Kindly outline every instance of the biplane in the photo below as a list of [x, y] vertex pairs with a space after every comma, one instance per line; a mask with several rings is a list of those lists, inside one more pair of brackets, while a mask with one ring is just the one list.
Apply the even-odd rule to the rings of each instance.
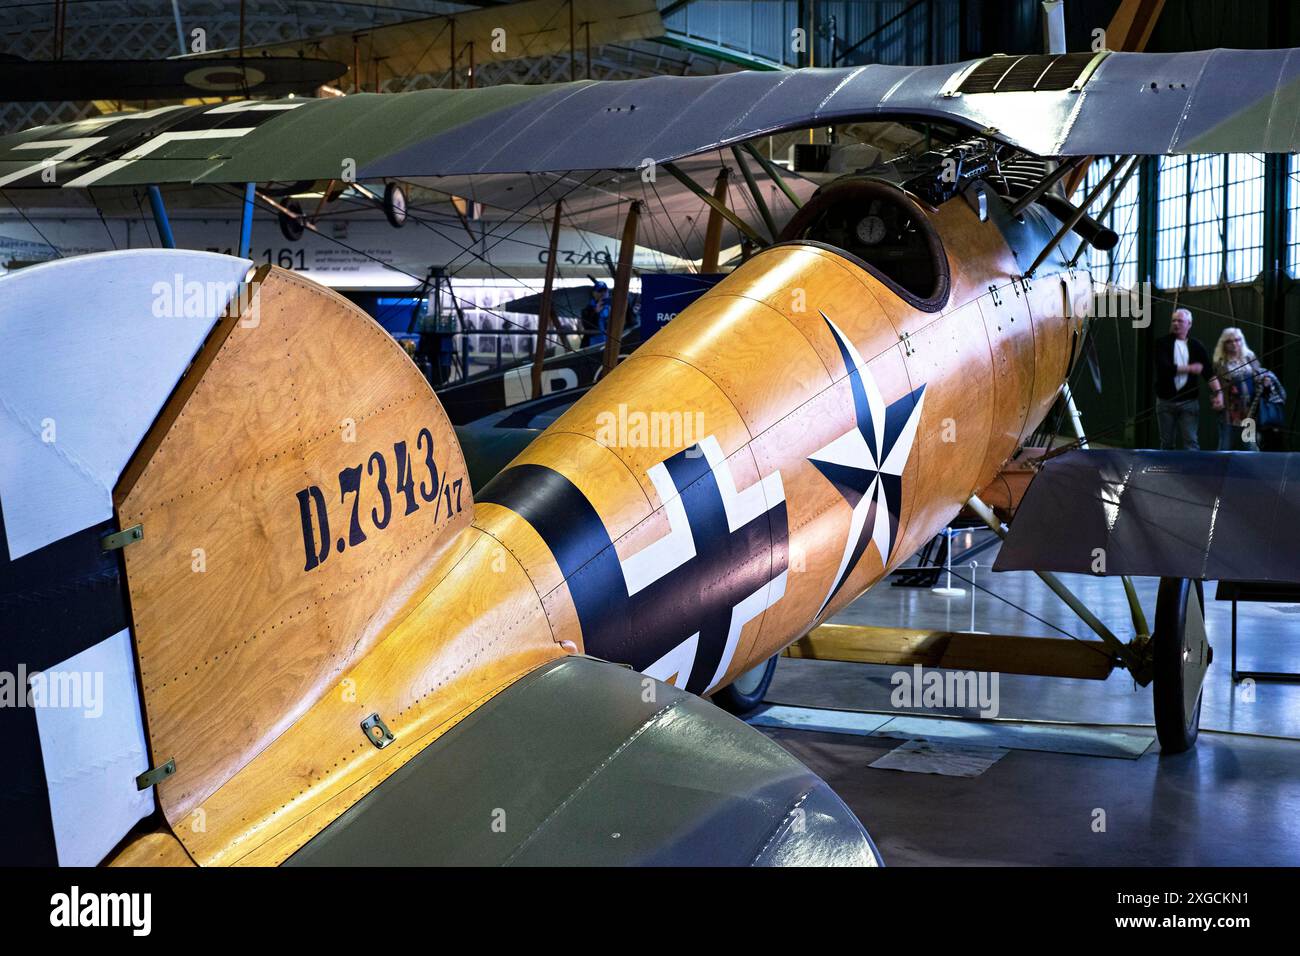
[[[369, 317], [337, 295], [285, 269], [221, 254], [160, 248], [59, 259], [0, 278], [0, 499], [6, 660], [52, 677], [104, 676], [95, 721], [73, 706], [1, 707], [12, 784], [0, 795], [5, 859], [97, 864], [691, 863], [736, 864], [878, 863], [868, 832], [827, 785], [775, 744], [703, 698], [751, 705], [775, 656], [889, 573], [981, 495], [1056, 401], [1088, 330], [1093, 279], [1075, 264], [1080, 244], [1113, 240], [1089, 213], [1100, 187], [1075, 203], [1058, 186], [1092, 156], [1296, 150], [1300, 49], [1156, 54], [1110, 52], [988, 57], [948, 66], [843, 68], [170, 107], [26, 131], [0, 139], [0, 183], [7, 191], [158, 186], [437, 179], [459, 196], [473, 177], [513, 178], [553, 201], [577, 177], [677, 179], [678, 162], [732, 147], [784, 180], [747, 142], [779, 131], [871, 120], [919, 121], [954, 131], [928, 151], [826, 181], [735, 270], [614, 367], [475, 492], [451, 423], [423, 375]], [[1294, 456], [1076, 450], [1047, 458], [1014, 522], [1002, 563], [1046, 572], [1089, 570], [1093, 548], [1108, 548], [1107, 573], [1162, 576], [1154, 628], [1098, 642], [1108, 661], [1153, 684], [1161, 744], [1174, 751], [1193, 742], [1208, 651], [1195, 582], [1208, 577], [1300, 579], [1295, 549], [1283, 540], [1297, 515]]]

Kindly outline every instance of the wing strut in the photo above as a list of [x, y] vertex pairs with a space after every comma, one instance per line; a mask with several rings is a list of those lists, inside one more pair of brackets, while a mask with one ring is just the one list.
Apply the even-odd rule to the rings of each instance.
[[558, 238], [560, 233], [563, 200], [556, 200], [554, 217], [550, 236], [544, 283], [539, 311], [536, 347], [531, 376], [532, 386], [532, 398], [536, 400], [542, 397], [542, 380], [546, 349], [547, 328], [552, 318], [553, 306], [553, 287], [556, 269]]
[[765, 246], [769, 244], [741, 217], [734, 212], [723, 202], [717, 199], [682, 171], [675, 163], [666, 162], [661, 165], [683, 185], [708, 205], [712, 209], [724, 217], [742, 233], [760, 246]]
[[[1132, 176], [1140, 164], [1140, 157], [1134, 155], [1130, 160], [1128, 167], [1095, 218], [1099, 222], [1103, 221], [1121, 196]], [[1080, 243], [1069, 263], [1072, 268], [1081, 256], [1086, 245]]]
[[722, 211], [728, 208], [727, 204], [730, 175], [730, 169], [724, 165], [720, 168], [714, 183], [712, 196], [715, 201], [711, 206], [706, 226], [704, 249], [701, 261], [701, 273], [717, 273], [722, 235]]
[[732, 145], [731, 150], [753, 199], [771, 237], [775, 241], [779, 233], [774, 219], [751, 170], [740, 148]]
[[[1048, 571], [1034, 571], [1036, 575], [1091, 629], [1099, 636], [1107, 647], [1119, 660], [1123, 661], [1135, 678], [1141, 683], [1142, 666], [1130, 647], [1122, 641], [1054, 574]], [[1001, 538], [1006, 539], [1007, 530], [988, 505], [977, 495], [971, 495], [966, 504]]]
[[752, 143], [747, 142], [742, 144], [742, 148], [754, 158], [773, 182], [781, 189], [796, 210], [802, 207], [802, 201], [784, 179], [779, 168], [757, 150]]
[[619, 256], [612, 295], [603, 362], [602, 376], [609, 374], [617, 364], [625, 325], [629, 287], [637, 237], [638, 216], [643, 203], [639, 200], [633, 200], [629, 208], [619, 248]]
[[151, 209], [158, 231], [161, 244], [166, 248], [176, 248], [174, 237], [161, 192], [157, 185], [151, 185], [146, 189]]
[[1080, 206], [1065, 220], [1052, 238], [1039, 254], [1026, 272], [1026, 275], [1033, 276], [1038, 268], [1071, 230], [1081, 221], [1101, 193], [1114, 179], [1125, 164], [1121, 162], [1115, 162], [1097, 185], [1088, 195]]

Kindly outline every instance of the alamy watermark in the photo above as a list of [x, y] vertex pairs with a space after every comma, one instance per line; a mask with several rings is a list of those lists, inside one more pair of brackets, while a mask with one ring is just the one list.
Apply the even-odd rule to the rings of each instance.
[[914, 708], [926, 708], [977, 709], [981, 717], [990, 718], [998, 716], [1000, 705], [999, 674], [995, 672], [928, 670], [916, 663], [910, 671], [898, 671], [891, 675], [891, 683], [894, 687], [890, 698], [892, 706], [897, 709]]
[[703, 412], [674, 412], [630, 410], [625, 403], [620, 403], [614, 411], [602, 411], [596, 417], [596, 440], [609, 447], [635, 448], [640, 447], [663, 448], [693, 447], [706, 435]]
[[152, 895], [148, 892], [105, 892], [81, 891], [79, 886], [73, 885], [67, 893], [54, 893], [50, 899], [51, 910], [49, 919], [51, 927], [62, 928], [89, 927], [93, 928], [116, 927], [129, 928], [134, 936], [148, 936], [151, 932]]
[[175, 273], [170, 281], [159, 280], [151, 286], [153, 316], [157, 318], [210, 318], [225, 315], [239, 316], [241, 325], [250, 329], [259, 325], [259, 288], [251, 283], [226, 282], [210, 280], [186, 280], [183, 274]]
[[1150, 282], [1144, 281], [1129, 288], [1125, 288], [1107, 283], [1100, 283], [1094, 286], [1094, 291], [1088, 302], [1090, 314], [1093, 318], [1126, 319], [1131, 320], [1135, 329], [1143, 329], [1150, 326], [1152, 319], [1152, 290]]
[[28, 671], [25, 664], [20, 663], [16, 672], [0, 671], [0, 707], [22, 707], [83, 710], [86, 718], [99, 718], [103, 712], [103, 696], [104, 674], [98, 671]]

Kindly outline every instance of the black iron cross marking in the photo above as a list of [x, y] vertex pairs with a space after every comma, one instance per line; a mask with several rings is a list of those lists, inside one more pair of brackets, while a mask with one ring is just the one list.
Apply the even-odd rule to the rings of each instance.
[[507, 469], [485, 487], [478, 499], [510, 508], [528, 521], [544, 539], [561, 568], [578, 611], [586, 652], [624, 664], [697, 693], [705, 693], [722, 677], [734, 654], [741, 627], [783, 596], [788, 559], [788, 518], [779, 471], [739, 493], [713, 436], [663, 461], [656, 485], [665, 490], [665, 478], [679, 494], [679, 503], [664, 502], [673, 526], [670, 545], [650, 546], [621, 562], [600, 517], [581, 491], [559, 472], [541, 465], [526, 464]]

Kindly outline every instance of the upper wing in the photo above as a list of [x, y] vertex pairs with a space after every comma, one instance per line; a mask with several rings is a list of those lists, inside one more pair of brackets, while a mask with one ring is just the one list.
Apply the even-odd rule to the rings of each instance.
[[628, 169], [681, 158], [776, 131], [857, 120], [916, 117], [958, 124], [1043, 156], [1300, 150], [1300, 50], [1216, 51], [1163, 54], [1115, 53], [993, 57], [956, 65], [916, 67], [879, 65], [775, 72], [742, 72], [706, 77], [661, 76], [636, 80], [359, 95], [331, 99], [233, 103], [215, 107], [172, 108], [34, 129], [0, 139], [0, 186], [90, 186], [311, 180]]

